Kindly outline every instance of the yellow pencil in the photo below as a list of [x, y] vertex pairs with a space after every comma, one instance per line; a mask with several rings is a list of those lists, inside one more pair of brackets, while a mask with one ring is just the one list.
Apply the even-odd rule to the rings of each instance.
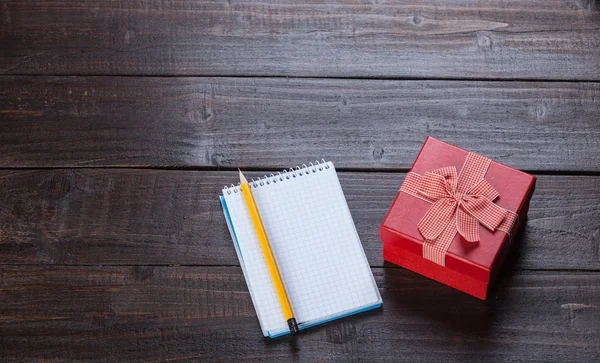
[[288, 324], [291, 333], [296, 334], [299, 330], [288, 296], [267, 237], [266, 232], [252, 193], [250, 186], [241, 171], [239, 172], [241, 187], [242, 192], [257, 234], [258, 239], [264, 255], [271, 276], [281, 305], [283, 310], [284, 316]]

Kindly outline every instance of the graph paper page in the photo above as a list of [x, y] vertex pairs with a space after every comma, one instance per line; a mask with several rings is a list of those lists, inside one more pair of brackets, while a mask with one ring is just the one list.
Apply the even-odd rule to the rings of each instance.
[[[295, 177], [288, 173], [267, 185], [253, 187], [253, 193], [297, 320], [301, 326], [311, 324], [355, 311], [380, 302], [380, 297], [351, 216], [333, 164], [329, 162], [304, 171], [301, 176], [297, 171]], [[250, 217], [241, 192], [228, 189], [223, 192], [238, 248], [239, 256], [264, 336], [289, 331]]]

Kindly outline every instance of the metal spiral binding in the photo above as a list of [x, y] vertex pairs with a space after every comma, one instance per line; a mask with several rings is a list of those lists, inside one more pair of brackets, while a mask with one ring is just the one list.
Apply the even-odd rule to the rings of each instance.
[[[320, 161], [316, 160], [314, 163], [310, 162], [308, 166], [302, 163], [302, 167], [298, 166], [294, 169], [292, 166], [289, 170], [285, 169], [281, 172], [277, 172], [277, 175], [271, 174], [249, 181], [249, 185], [253, 188], [256, 188], [274, 183], [281, 182], [320, 171], [330, 168], [329, 164], [323, 159]], [[238, 181], [237, 185], [233, 184], [223, 187], [223, 192], [228, 194], [240, 192], [240, 184]]]

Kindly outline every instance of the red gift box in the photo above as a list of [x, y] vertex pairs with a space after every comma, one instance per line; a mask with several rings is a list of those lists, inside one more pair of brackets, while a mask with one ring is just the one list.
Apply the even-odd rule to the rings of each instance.
[[531, 175], [504, 165], [428, 136], [380, 228], [380, 235], [383, 242], [384, 259], [481, 299], [485, 299], [489, 285], [497, 274], [510, 247], [511, 240], [525, 221], [536, 178]]

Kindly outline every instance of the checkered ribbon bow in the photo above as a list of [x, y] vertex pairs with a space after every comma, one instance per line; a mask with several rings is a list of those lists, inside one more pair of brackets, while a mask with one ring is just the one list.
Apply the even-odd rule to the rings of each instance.
[[457, 232], [469, 242], [476, 242], [480, 241], [479, 228], [480, 224], [491, 231], [501, 230], [509, 234], [517, 217], [515, 213], [502, 208], [493, 202], [500, 195], [484, 177], [492, 160], [470, 152], [458, 177], [455, 166], [441, 168], [421, 175], [411, 172], [407, 176], [402, 186], [401, 191], [433, 204], [416, 226], [424, 238], [423, 251], [423, 257], [441, 265], [445, 265], [445, 255]]

